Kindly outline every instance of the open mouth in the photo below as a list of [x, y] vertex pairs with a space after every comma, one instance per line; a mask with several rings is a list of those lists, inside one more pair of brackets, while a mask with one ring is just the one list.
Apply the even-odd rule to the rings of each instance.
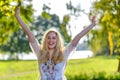
[[54, 43], [47, 43], [50, 45], [54, 45]]
[[49, 46], [54, 46], [54, 43], [48, 43]]

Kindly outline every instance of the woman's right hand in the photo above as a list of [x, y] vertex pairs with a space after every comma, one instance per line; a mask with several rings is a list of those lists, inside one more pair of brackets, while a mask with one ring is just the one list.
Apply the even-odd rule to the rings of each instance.
[[15, 15], [20, 13], [20, 8], [17, 6], [15, 9]]

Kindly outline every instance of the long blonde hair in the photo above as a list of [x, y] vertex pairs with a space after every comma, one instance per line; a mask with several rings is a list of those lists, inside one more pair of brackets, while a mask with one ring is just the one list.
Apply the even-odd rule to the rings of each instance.
[[47, 44], [46, 40], [47, 41], [48, 34], [51, 32], [55, 32], [57, 37], [57, 41], [56, 45], [54, 49], [52, 60], [52, 63], [56, 64], [57, 63], [62, 62], [64, 60], [63, 55], [63, 43], [62, 42], [64, 41], [62, 41], [60, 33], [54, 28], [50, 28], [52, 29], [48, 29], [45, 33], [43, 37], [41, 48], [40, 54], [40, 58], [39, 62], [42, 63], [48, 62], [47, 61], [49, 58], [48, 54], [49, 56], [49, 50]]

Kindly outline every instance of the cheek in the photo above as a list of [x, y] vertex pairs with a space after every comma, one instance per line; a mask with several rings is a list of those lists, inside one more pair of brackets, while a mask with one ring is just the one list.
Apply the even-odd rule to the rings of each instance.
[[58, 41], [56, 38], [55, 42], [57, 43]]
[[49, 42], [51, 40], [47, 39], [46, 42]]

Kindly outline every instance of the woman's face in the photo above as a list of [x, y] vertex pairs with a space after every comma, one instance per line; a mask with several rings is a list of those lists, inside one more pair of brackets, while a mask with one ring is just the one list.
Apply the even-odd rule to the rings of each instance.
[[57, 36], [55, 32], [49, 32], [47, 38], [47, 44], [49, 49], [54, 49], [56, 45], [57, 40]]

